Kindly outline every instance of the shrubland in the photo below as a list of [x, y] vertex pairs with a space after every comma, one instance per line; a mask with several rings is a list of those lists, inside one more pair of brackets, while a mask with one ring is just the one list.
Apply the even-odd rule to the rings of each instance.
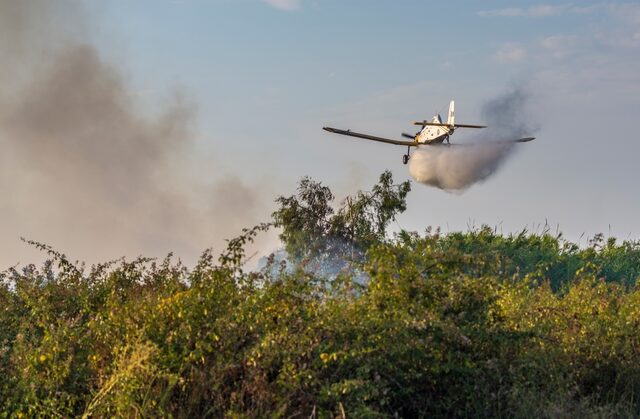
[[[359, 192], [336, 206], [330, 189], [305, 177], [294, 195], [280, 198], [271, 222], [242, 231], [219, 257], [207, 250], [192, 269], [171, 258], [122, 260], [87, 267], [40, 243], [31, 243], [49, 255], [46, 264], [11, 268], [0, 275], [0, 416], [7, 417], [61, 416], [190, 417], [631, 417], [640, 416], [640, 294], [640, 243], [596, 236], [584, 247], [547, 232], [503, 235], [488, 227], [445, 234], [436, 229], [387, 235], [388, 224], [405, 209], [409, 182], [395, 184], [387, 171], [369, 192]], [[247, 270], [245, 248], [262, 230], [279, 227], [286, 256], [267, 258], [261, 269]]]

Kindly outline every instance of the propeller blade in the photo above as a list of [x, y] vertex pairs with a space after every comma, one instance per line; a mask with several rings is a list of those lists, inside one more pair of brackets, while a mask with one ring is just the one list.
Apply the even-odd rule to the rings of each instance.
[[415, 139], [415, 135], [408, 134], [406, 133], [402, 133], [401, 135], [406, 138], [413, 139]]

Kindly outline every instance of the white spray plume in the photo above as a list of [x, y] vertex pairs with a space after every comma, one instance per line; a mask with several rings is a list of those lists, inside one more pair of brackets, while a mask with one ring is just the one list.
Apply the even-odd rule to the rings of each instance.
[[509, 93], [492, 100], [485, 104], [482, 109], [483, 120], [487, 121], [489, 127], [480, 135], [473, 138], [473, 144], [467, 144], [449, 147], [443, 146], [423, 146], [418, 148], [412, 154], [409, 166], [409, 171], [412, 177], [419, 182], [451, 192], [462, 192], [475, 183], [482, 181], [494, 174], [501, 165], [512, 153], [517, 145], [512, 143], [499, 143], [495, 141], [520, 138], [531, 134], [533, 130], [525, 124], [525, 106], [529, 95], [521, 88], [517, 88]]
[[468, 145], [457, 147], [439, 147], [423, 146], [413, 153], [410, 160], [409, 170], [412, 177], [419, 182], [449, 191], [463, 191], [474, 183], [484, 180], [496, 171], [500, 164], [512, 150], [512, 144], [488, 144], [484, 145]]

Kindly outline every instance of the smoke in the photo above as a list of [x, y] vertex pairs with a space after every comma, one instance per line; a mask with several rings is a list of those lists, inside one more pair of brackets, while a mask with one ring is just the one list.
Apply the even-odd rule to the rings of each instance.
[[532, 133], [532, 129], [525, 122], [526, 105], [529, 95], [523, 88], [518, 88], [486, 103], [482, 109], [483, 120], [487, 122], [488, 127], [479, 135], [473, 138], [473, 143], [449, 147], [420, 146], [411, 156], [409, 170], [412, 177], [419, 182], [449, 191], [463, 191], [475, 183], [483, 181], [495, 173], [513, 152], [519, 144], [495, 142], [501, 140], [521, 138]]
[[[93, 261], [140, 254], [160, 256], [172, 250], [189, 260], [195, 258], [204, 248], [223, 243], [223, 239], [235, 235], [241, 228], [257, 220], [258, 191], [237, 179], [216, 173], [215, 167], [208, 172], [194, 174], [189, 168], [199, 164], [193, 130], [196, 108], [181, 94], [175, 94], [157, 114], [146, 112], [135, 102], [125, 79], [117, 67], [105, 60], [98, 49], [84, 40], [89, 38], [87, 17], [78, 2], [38, 0], [0, 0], [0, 140], [0, 232], [0, 269], [16, 262], [25, 254], [19, 236], [49, 243], [74, 257]], [[205, 179], [218, 177], [224, 180], [209, 183]]]

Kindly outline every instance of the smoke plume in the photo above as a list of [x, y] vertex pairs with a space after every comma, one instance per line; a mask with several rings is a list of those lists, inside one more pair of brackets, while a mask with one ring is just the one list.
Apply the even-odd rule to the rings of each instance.
[[0, 269], [18, 262], [25, 252], [19, 236], [46, 242], [76, 258], [93, 261], [141, 254], [160, 256], [172, 250], [190, 260], [206, 247], [220, 244], [256, 218], [256, 191], [234, 178], [222, 176], [223, 180], [209, 183], [203, 179], [222, 178], [216, 171], [194, 174], [189, 170], [196, 158], [193, 125], [196, 108], [178, 94], [156, 114], [145, 112], [135, 101], [126, 80], [116, 66], [106, 61], [97, 48], [84, 41], [90, 37], [86, 16], [75, 1], [23, 0], [0, 0], [0, 57], [2, 64], [0, 75], [0, 220]]
[[525, 122], [525, 106], [528, 98], [527, 94], [522, 88], [518, 88], [485, 104], [482, 109], [483, 120], [487, 122], [488, 127], [481, 134], [474, 137], [471, 143], [458, 146], [447, 147], [421, 146], [411, 156], [409, 167], [410, 174], [416, 180], [425, 184], [449, 191], [463, 191], [475, 183], [483, 181], [495, 173], [512, 153], [519, 144], [501, 143], [495, 141], [520, 138], [531, 134], [531, 130]]

